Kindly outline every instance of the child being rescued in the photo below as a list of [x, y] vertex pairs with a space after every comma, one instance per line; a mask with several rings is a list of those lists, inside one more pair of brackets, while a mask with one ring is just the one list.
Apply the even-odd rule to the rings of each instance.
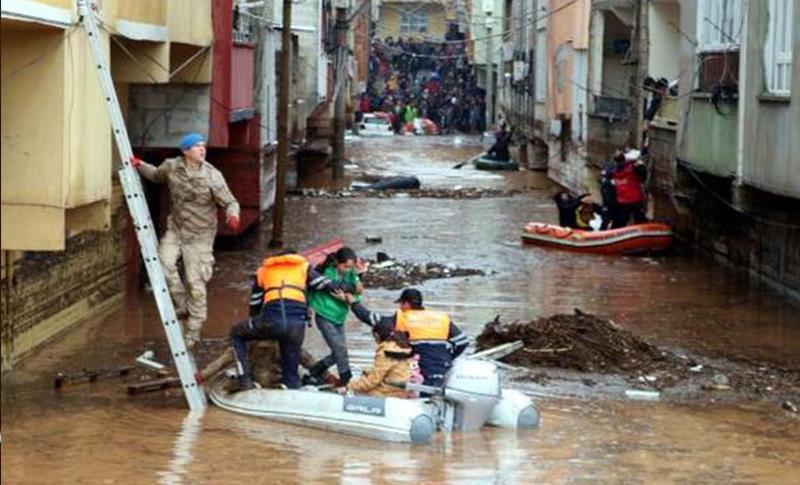
[[373, 336], [378, 345], [375, 352], [374, 367], [355, 380], [351, 380], [346, 387], [341, 387], [336, 390], [342, 394], [349, 392], [371, 396], [404, 398], [413, 396], [406, 392], [405, 387], [406, 382], [422, 382], [421, 375], [416, 364], [416, 356], [413, 356], [407, 332], [395, 332], [392, 325], [384, 323], [377, 323], [372, 330]]

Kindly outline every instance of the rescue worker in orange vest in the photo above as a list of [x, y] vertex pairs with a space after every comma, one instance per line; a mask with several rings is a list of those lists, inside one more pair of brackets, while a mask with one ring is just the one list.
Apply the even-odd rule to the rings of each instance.
[[354, 301], [353, 295], [345, 295], [356, 317], [368, 325], [373, 326], [379, 323], [391, 323], [396, 331], [408, 331], [411, 347], [415, 354], [419, 355], [419, 366], [424, 379], [423, 385], [442, 387], [445, 376], [452, 364], [452, 360], [462, 354], [469, 344], [468, 338], [446, 313], [424, 309], [421, 291], [414, 288], [404, 289], [397, 301], [401, 306], [395, 314], [386, 316], [370, 311], [360, 303]]
[[355, 290], [352, 284], [344, 282], [333, 282], [316, 271], [305, 258], [289, 250], [264, 259], [256, 274], [251, 291], [250, 306], [250, 318], [234, 325], [230, 332], [230, 336], [238, 368], [240, 391], [254, 388], [248, 355], [248, 342], [254, 340], [277, 340], [279, 344], [283, 384], [288, 388], [295, 389], [300, 387], [300, 378], [298, 369], [305, 329], [309, 319], [309, 314], [306, 299], [306, 288], [312, 288], [317, 291], [333, 292], [339, 290], [351, 293]]

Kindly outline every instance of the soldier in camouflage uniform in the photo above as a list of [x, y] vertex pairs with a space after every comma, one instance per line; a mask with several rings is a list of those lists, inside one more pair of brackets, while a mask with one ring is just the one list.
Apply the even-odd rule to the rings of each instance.
[[[230, 191], [221, 172], [205, 160], [206, 151], [203, 136], [192, 132], [181, 140], [180, 146], [183, 156], [165, 160], [158, 168], [134, 157], [131, 164], [147, 179], [155, 183], [165, 183], [169, 186], [171, 209], [167, 222], [167, 228], [160, 242], [159, 255], [165, 275], [179, 318], [185, 318], [187, 346], [192, 347], [199, 341], [201, 330], [207, 316], [207, 299], [206, 284], [212, 276], [214, 263], [213, 244], [217, 229], [217, 207], [225, 208], [226, 222], [231, 229], [238, 231], [240, 224], [240, 206]], [[177, 260], [182, 257], [186, 282], [182, 282], [177, 266]]]

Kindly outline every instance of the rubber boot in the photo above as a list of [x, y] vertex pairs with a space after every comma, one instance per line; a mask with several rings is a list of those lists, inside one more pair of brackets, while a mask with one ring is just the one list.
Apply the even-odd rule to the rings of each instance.
[[233, 393], [245, 391], [250, 390], [255, 388], [255, 386], [251, 376], [246, 375], [238, 376], [238, 385], [234, 385], [230, 392]]
[[326, 371], [327, 367], [323, 361], [319, 361], [313, 365], [308, 371], [308, 375], [304, 376], [302, 380], [302, 385], [309, 385], [318, 386], [324, 384], [324, 381], [321, 376]]

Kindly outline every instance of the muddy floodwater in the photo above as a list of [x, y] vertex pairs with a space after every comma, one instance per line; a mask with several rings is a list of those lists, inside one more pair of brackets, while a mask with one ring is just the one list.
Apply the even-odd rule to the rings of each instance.
[[[536, 431], [485, 430], [479, 433], [439, 435], [428, 446], [389, 444], [235, 415], [211, 406], [203, 415], [187, 414], [180, 390], [129, 397], [118, 379], [52, 389], [55, 372], [126, 366], [149, 345], [165, 340], [150, 293], [127, 295], [125, 307], [104, 320], [79, 327], [2, 376], [2, 483], [595, 483], [798, 483], [800, 472], [800, 418], [780, 407], [780, 397], [741, 400], [713, 399], [646, 402], [624, 400], [623, 395], [598, 398], [553, 386], [535, 398], [543, 419]], [[475, 138], [449, 136], [351, 140], [349, 177], [355, 181], [362, 175], [418, 174], [424, 187], [479, 187], [523, 190], [513, 196], [470, 199], [413, 198], [400, 194], [390, 198], [291, 198], [287, 204], [286, 243], [301, 250], [339, 236], [367, 258], [379, 251], [412, 262], [435, 262], [483, 270], [486, 275], [428, 280], [421, 285], [428, 307], [444, 310], [473, 338], [498, 313], [505, 319], [533, 319], [579, 309], [601, 315], [659, 346], [716, 358], [761, 361], [789, 368], [800, 368], [800, 308], [765, 287], [754, 285], [708, 257], [681, 251], [658, 257], [609, 257], [572, 254], [521, 246], [519, 236], [523, 222], [557, 220], [550, 198], [556, 189], [540, 172], [497, 174], [450, 167], [482, 150]], [[232, 323], [245, 316], [249, 289], [247, 275], [257, 267], [269, 237], [269, 224], [264, 224], [236, 243], [223, 243], [216, 251], [217, 266], [210, 288], [208, 337], [223, 337]], [[372, 345], [367, 328], [351, 318], [347, 325], [349, 347], [356, 352], [370, 352]], [[367, 288], [366, 301], [371, 308], [391, 311], [397, 290]], [[309, 329], [305, 340], [311, 352], [323, 352], [317, 329]], [[381, 244], [367, 244], [366, 236], [381, 236]]]

